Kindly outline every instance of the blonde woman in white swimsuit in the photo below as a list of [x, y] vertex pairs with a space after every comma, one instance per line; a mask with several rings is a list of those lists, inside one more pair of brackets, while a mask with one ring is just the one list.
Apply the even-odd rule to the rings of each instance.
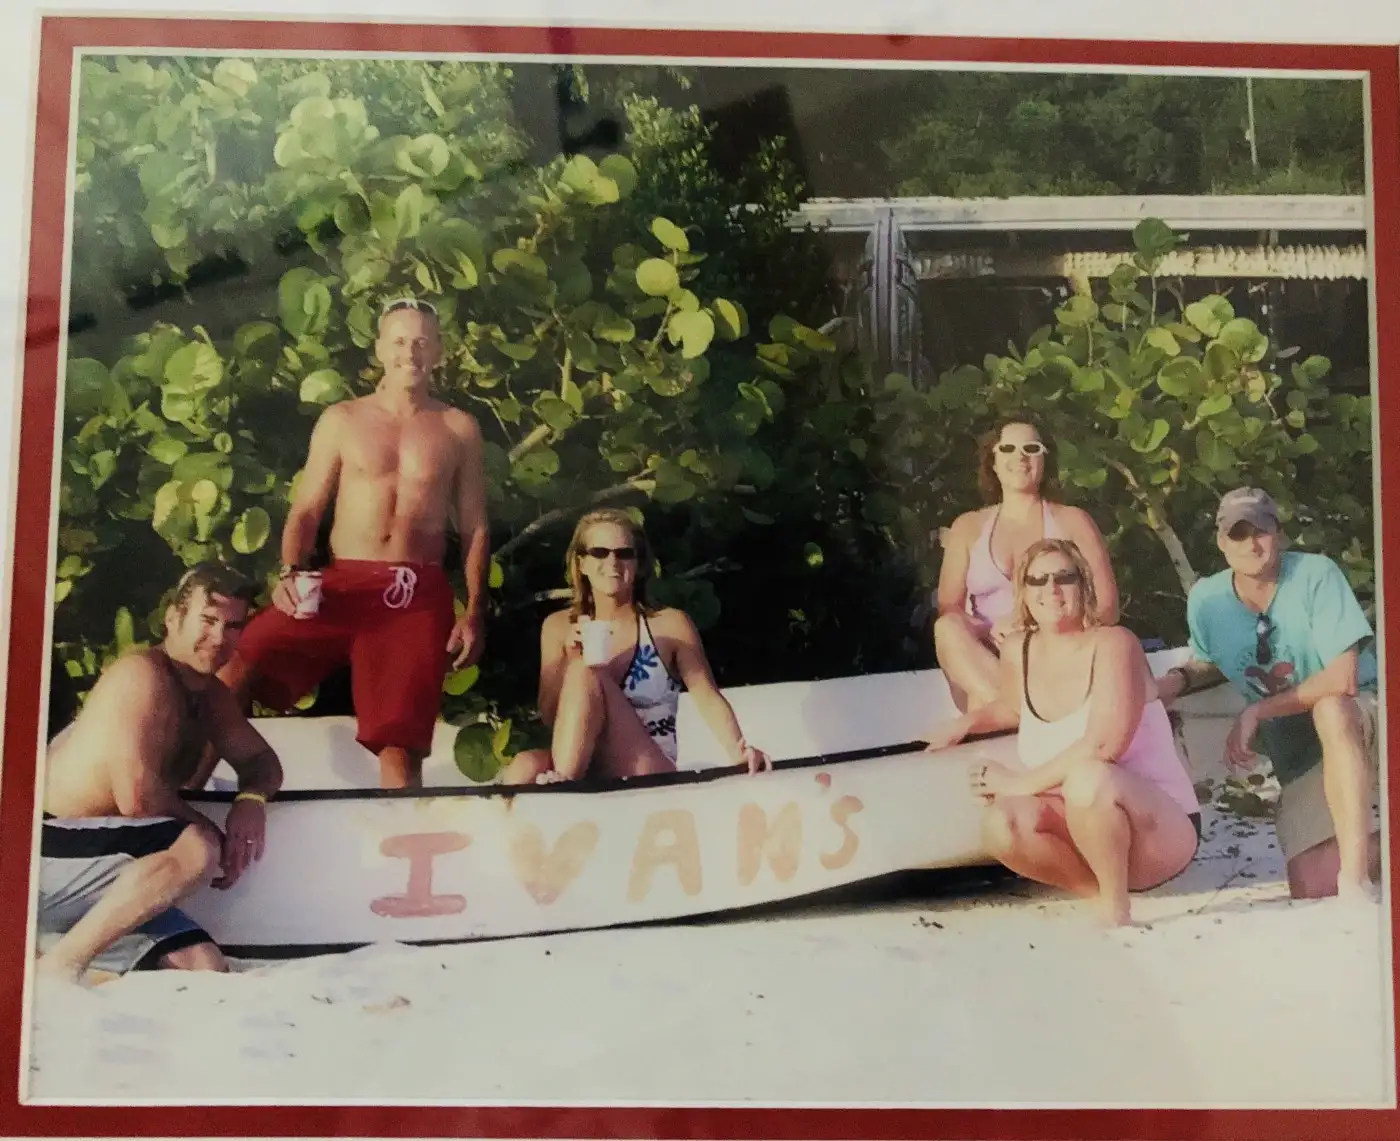
[[[689, 691], [698, 711], [728, 750], [730, 763], [753, 772], [771, 768], [771, 759], [745, 741], [732, 708], [716, 685], [697, 630], [687, 614], [677, 608], [651, 608], [643, 602], [652, 563], [644, 530], [622, 511], [604, 509], [587, 514], [579, 521], [568, 549], [567, 566], [572, 595], [570, 606], [549, 616], [542, 625], [539, 706], [542, 721], [554, 730], [550, 749], [521, 752], [500, 777], [504, 784], [540, 783], [595, 777], [606, 779], [675, 771], [678, 752], [676, 717], [680, 692]], [[601, 665], [586, 665], [581, 653], [581, 621], [585, 618], [609, 624], [608, 655]]]
[[1181, 873], [1194, 859], [1201, 836], [1201, 816], [1193, 784], [1177, 752], [1171, 726], [1141, 644], [1126, 627], [1101, 625], [1096, 618], [1095, 577], [1073, 542], [1053, 538], [1032, 543], [1016, 566], [1013, 616], [1021, 633], [1005, 641], [998, 699], [945, 724], [931, 735], [929, 750], [946, 748], [973, 735], [1014, 728], [1018, 731], [1016, 764], [979, 761], [969, 769], [970, 792], [985, 803], [983, 837], [987, 850], [1004, 865], [1023, 876], [1094, 900], [1098, 917], [1106, 927], [1130, 923], [1130, 893], [1157, 887]]

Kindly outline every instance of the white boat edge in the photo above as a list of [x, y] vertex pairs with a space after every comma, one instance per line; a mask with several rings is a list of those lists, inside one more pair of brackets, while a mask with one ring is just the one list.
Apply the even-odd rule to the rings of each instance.
[[[452, 759], [456, 727], [440, 722], [420, 790], [381, 792], [374, 758], [354, 741], [354, 718], [260, 718], [255, 724], [279, 753], [287, 777], [282, 794], [269, 806], [267, 853], [232, 890], [201, 889], [180, 906], [232, 953], [305, 954], [382, 942], [450, 942], [601, 928], [713, 914], [791, 900], [908, 870], [990, 865], [979, 839], [979, 807], [967, 791], [966, 771], [972, 755], [1010, 756], [1014, 735], [987, 738], [931, 755], [916, 744], [953, 706], [941, 670], [925, 670], [727, 688], [725, 692], [748, 739], [775, 759], [775, 771], [756, 775], [723, 767], [725, 754], [685, 694], [678, 714], [679, 773], [624, 782], [517, 787], [471, 783]], [[189, 794], [201, 810], [220, 823], [232, 799], [233, 773], [221, 763], [204, 792]], [[1183, 711], [1188, 721], [1230, 713], [1232, 695], [1211, 691]], [[1185, 648], [1148, 654], [1158, 676], [1190, 655]]]

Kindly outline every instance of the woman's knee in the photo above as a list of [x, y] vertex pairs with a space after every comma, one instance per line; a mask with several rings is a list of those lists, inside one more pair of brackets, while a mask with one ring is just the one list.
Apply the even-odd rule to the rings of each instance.
[[538, 749], [519, 752], [498, 776], [498, 783], [516, 785], [533, 784], [540, 775], [551, 770], [552, 760], [548, 750]]
[[1066, 807], [1082, 811], [1109, 806], [1116, 803], [1118, 789], [1117, 774], [1114, 764], [1094, 759], [1085, 759], [1072, 767], [1062, 783], [1061, 792]]
[[1021, 845], [1024, 835], [1024, 827], [1020, 814], [1009, 806], [994, 802], [984, 810], [981, 821], [981, 835], [984, 846], [988, 853], [999, 859], [1013, 852]]
[[947, 611], [935, 620], [933, 628], [935, 647], [939, 649], [945, 649], [971, 636], [971, 627], [966, 615], [960, 611]]

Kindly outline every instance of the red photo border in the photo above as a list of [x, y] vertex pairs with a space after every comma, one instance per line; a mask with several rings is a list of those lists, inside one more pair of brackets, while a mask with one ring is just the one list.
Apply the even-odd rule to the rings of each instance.
[[[75, 50], [123, 48], [532, 54], [593, 54], [782, 61], [800, 59], [1320, 70], [1369, 74], [1374, 207], [1374, 290], [1379, 332], [1374, 375], [1400, 374], [1400, 52], [1395, 47], [1051, 40], [610, 28], [466, 26], [183, 18], [44, 17], [41, 24], [25, 331], [3, 776], [0, 782], [0, 915], [27, 918], [37, 744], [42, 706], [55, 420], [58, 392], [70, 91]], [[519, 1108], [271, 1106], [225, 1107], [50, 1107], [19, 1103], [25, 937], [14, 920], [0, 946], [0, 1136], [356, 1136], [910, 1138], [927, 1136], [1085, 1138], [1313, 1138], [1344, 1135], [1354, 1140], [1400, 1137], [1400, 1110], [1227, 1111], [674, 1108]], [[1400, 479], [1400, 449], [1382, 447], [1376, 457], [1383, 488], [1394, 489]], [[1379, 505], [1383, 535], [1400, 540], [1400, 492]], [[1400, 558], [1384, 565], [1384, 597], [1400, 599]], [[1396, 397], [1381, 385], [1375, 414], [1384, 421]], [[1400, 655], [1388, 657], [1386, 692], [1400, 680]], [[1389, 883], [1400, 874], [1400, 849], [1391, 844]], [[1400, 715], [1388, 711], [1391, 739], [1400, 740]], [[1390, 780], [1400, 777], [1400, 766], [1389, 760]], [[1389, 829], [1400, 822], [1390, 806]]]

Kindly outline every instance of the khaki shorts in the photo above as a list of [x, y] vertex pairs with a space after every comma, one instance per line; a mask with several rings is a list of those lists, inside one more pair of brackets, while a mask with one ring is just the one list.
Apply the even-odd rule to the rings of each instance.
[[[1275, 823], [1279, 844], [1286, 861], [1335, 837], [1335, 829], [1325, 795], [1322, 763], [1317, 763], [1302, 776], [1282, 787], [1277, 804]], [[1362, 692], [1355, 699], [1362, 716], [1365, 747], [1370, 757], [1376, 778], [1373, 782], [1372, 799], [1373, 810], [1379, 805], [1379, 705], [1376, 693]]]

